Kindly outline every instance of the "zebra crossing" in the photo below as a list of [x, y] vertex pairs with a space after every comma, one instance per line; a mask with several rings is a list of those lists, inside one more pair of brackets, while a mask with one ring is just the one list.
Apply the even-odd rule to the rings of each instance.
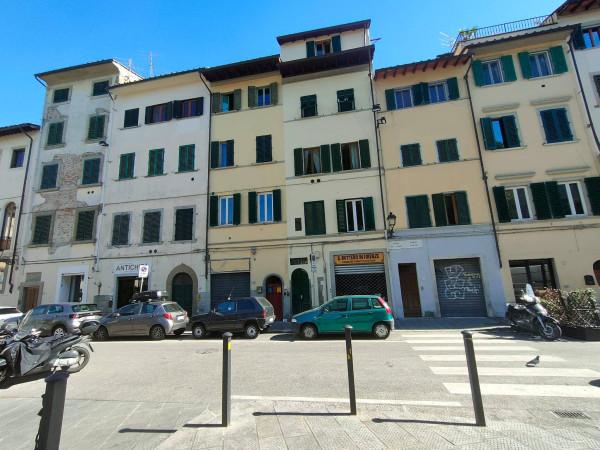
[[[600, 389], [587, 383], [591, 380], [600, 378], [600, 372], [592, 369], [580, 367], [568, 367], [569, 361], [559, 356], [548, 354], [549, 344], [545, 342], [525, 341], [519, 340], [512, 336], [500, 336], [478, 333], [474, 333], [473, 338], [482, 395], [487, 396], [521, 396], [544, 397], [583, 398], [600, 399]], [[470, 390], [463, 339], [459, 331], [453, 332], [425, 331], [400, 332], [401, 337], [417, 354], [420, 359], [427, 364], [432, 373], [442, 379], [442, 384], [450, 394], [470, 394]], [[526, 367], [526, 363], [531, 361], [539, 355], [542, 362], [534, 367]], [[547, 384], [544, 379], [551, 379]]]

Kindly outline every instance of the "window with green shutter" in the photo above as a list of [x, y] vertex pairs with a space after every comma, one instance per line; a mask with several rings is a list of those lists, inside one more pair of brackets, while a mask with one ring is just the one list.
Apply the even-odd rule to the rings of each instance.
[[342, 233], [349, 232], [357, 232], [375, 230], [373, 200], [371, 196], [366, 198], [339, 200], [336, 201], [336, 209], [338, 228], [338, 232]]
[[338, 112], [343, 112], [355, 110], [354, 90], [352, 89], [341, 90], [337, 91]]
[[119, 174], [119, 179], [121, 180], [128, 179], [132, 179], [134, 176], [135, 153], [129, 153], [120, 155]]
[[584, 179], [585, 184], [591, 209], [593, 215], [600, 215], [600, 177], [590, 177]]
[[108, 93], [109, 84], [110, 84], [109, 80], [104, 80], [97, 82], [93, 83], [92, 96], [96, 96], [107, 95]]
[[434, 194], [432, 196], [432, 201], [436, 226], [461, 225], [465, 225], [471, 223], [466, 191], [458, 191], [458, 192]]
[[453, 139], [449, 139], [441, 140], [436, 141], [436, 145], [438, 153], [438, 162], [445, 162], [458, 161], [459, 159], [457, 141], [454, 137]]
[[160, 242], [161, 224], [161, 218], [162, 214], [161, 211], [149, 211], [144, 213], [143, 220], [143, 224], [142, 243], [156, 243]]
[[163, 175], [164, 171], [164, 149], [154, 149], [149, 151], [148, 170], [148, 176], [156, 176]]
[[483, 135], [484, 145], [487, 150], [493, 150], [507, 148], [521, 147], [520, 139], [515, 116], [513, 115], [508, 115], [506, 116], [491, 118], [484, 118], [480, 119]]
[[48, 125], [47, 146], [59, 145], [63, 143], [64, 122], [55, 122]]
[[194, 212], [194, 208], [178, 208], [175, 213], [175, 232], [174, 241], [185, 241], [193, 239]]
[[432, 226], [428, 199], [428, 195], [420, 195], [416, 196], [406, 196], [406, 204], [409, 228], [419, 228], [430, 227]]
[[301, 118], [316, 116], [318, 114], [317, 109], [317, 95], [309, 95], [300, 97], [301, 109]]
[[84, 241], [92, 241], [94, 238], [94, 228], [96, 216], [96, 210], [85, 210], [83, 211], [78, 211], [77, 216], [76, 226], [75, 233], [75, 238], [74, 240], [79, 242]]
[[69, 96], [70, 90], [69, 88], [63, 88], [59, 89], [56, 89], [53, 93], [53, 103], [60, 103], [65, 102], [69, 100]]
[[97, 115], [89, 118], [88, 140], [96, 140], [104, 138], [105, 132], [105, 123], [106, 115]]
[[234, 165], [234, 140], [228, 140], [219, 142], [215, 141], [211, 142], [211, 151], [210, 158], [211, 168], [218, 168], [229, 167]]
[[32, 237], [32, 245], [38, 245], [49, 244], [51, 235], [52, 227], [53, 215], [37, 215], [34, 219], [34, 225]]
[[420, 150], [420, 143], [414, 143], [412, 144], [401, 145], [401, 158], [402, 166], [405, 167], [421, 165], [422, 161]]
[[88, 158], [84, 160], [83, 164], [82, 185], [96, 184], [99, 183], [100, 168], [101, 158]]
[[52, 164], [45, 164], [42, 168], [42, 174], [40, 186], [40, 190], [49, 189], [53, 189], [57, 187], [58, 175], [59, 165], [57, 162]]
[[272, 135], [264, 135], [262, 136], [256, 136], [256, 163], [271, 162], [272, 160]]
[[139, 108], [133, 108], [135, 109], [130, 109], [125, 111], [124, 116], [124, 128], [135, 127], [139, 126]]
[[326, 234], [325, 214], [323, 201], [315, 201], [311, 202], [304, 202], [305, 233], [307, 235], [322, 235]]
[[129, 235], [130, 213], [120, 213], [114, 215], [113, 218], [112, 245], [129, 245]]
[[571, 141], [573, 140], [573, 136], [566, 109], [564, 108], [552, 108], [554, 109], [541, 110], [540, 114], [546, 139], [546, 143], [554, 143]]
[[195, 147], [194, 143], [189, 145], [183, 145], [179, 147], [179, 159], [178, 172], [186, 172], [195, 170]]

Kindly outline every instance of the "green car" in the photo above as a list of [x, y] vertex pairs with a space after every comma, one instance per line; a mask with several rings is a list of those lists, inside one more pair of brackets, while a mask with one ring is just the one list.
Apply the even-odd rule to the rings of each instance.
[[327, 303], [319, 307], [293, 316], [292, 320], [301, 336], [306, 339], [314, 339], [318, 334], [335, 333], [343, 333], [345, 325], [352, 325], [353, 332], [366, 333], [372, 333], [377, 339], [386, 339], [390, 334], [394, 322], [391, 310], [387, 303], [380, 297], [364, 295], [353, 295], [336, 297]]

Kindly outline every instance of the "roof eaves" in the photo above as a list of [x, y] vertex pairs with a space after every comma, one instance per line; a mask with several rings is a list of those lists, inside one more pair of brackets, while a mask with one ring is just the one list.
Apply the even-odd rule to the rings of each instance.
[[371, 19], [366, 19], [353, 22], [325, 27], [279, 36], [276, 39], [280, 45], [286, 43], [305, 39], [309, 37], [313, 37], [357, 29], [365, 28], [369, 28], [371, 23]]
[[0, 137], [22, 133], [24, 131], [36, 131], [40, 129], [40, 125], [29, 123], [22, 123], [20, 124], [10, 125], [8, 126], [0, 127]]
[[169, 73], [153, 77], [132, 81], [127, 83], [123, 83], [111, 86], [109, 89], [111, 90], [119, 88], [126, 87], [134, 85], [138, 85], [142, 83], [159, 80], [172, 77], [183, 75], [200, 71], [204, 68], [200, 67], [199, 68], [195, 68], [182, 71]]
[[575, 25], [563, 25], [563, 26], [544, 29], [545, 30], [536, 30], [516, 35], [504, 37], [500, 37], [495, 39], [489, 38], [485, 38], [486, 40], [482, 42], [478, 42], [470, 44], [468, 42], [464, 43], [464, 48], [477, 48], [495, 44], [519, 40], [541, 35], [550, 34], [557, 32], [571, 30], [577, 27]]

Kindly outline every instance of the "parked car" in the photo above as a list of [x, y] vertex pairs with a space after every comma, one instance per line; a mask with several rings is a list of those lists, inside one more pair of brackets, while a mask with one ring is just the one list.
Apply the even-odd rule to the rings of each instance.
[[187, 313], [179, 304], [169, 301], [151, 300], [153, 301], [137, 301], [122, 307], [115, 312], [104, 316], [100, 322], [100, 326], [94, 335], [97, 340], [106, 340], [110, 337], [123, 336], [148, 336], [154, 340], [162, 340], [168, 334], [180, 335], [184, 333], [189, 321]]
[[394, 322], [391, 310], [387, 303], [380, 297], [364, 295], [353, 295], [336, 297], [327, 303], [319, 307], [294, 315], [292, 321], [295, 325], [299, 334], [306, 339], [314, 339], [318, 334], [337, 333], [343, 333], [345, 325], [352, 325], [353, 332], [364, 333], [371, 333], [375, 338], [382, 339], [389, 337]]
[[4, 324], [17, 324], [19, 320], [23, 317], [23, 313], [15, 307], [4, 306], [0, 306], [0, 327]]
[[70, 302], [72, 303], [60, 303], [40, 305], [27, 312], [19, 326], [20, 331], [29, 331], [32, 329], [36, 329], [40, 331], [42, 336], [62, 336], [73, 333], [79, 332], [80, 325], [87, 321], [100, 321], [103, 315], [96, 304]]
[[248, 298], [230, 299], [223, 302], [219, 303], [208, 313], [196, 315], [191, 318], [193, 336], [198, 339], [206, 337], [211, 332], [243, 332], [245, 336], [251, 339], [255, 338], [275, 321], [274, 309], [270, 302], [264, 297], [246, 297]]

